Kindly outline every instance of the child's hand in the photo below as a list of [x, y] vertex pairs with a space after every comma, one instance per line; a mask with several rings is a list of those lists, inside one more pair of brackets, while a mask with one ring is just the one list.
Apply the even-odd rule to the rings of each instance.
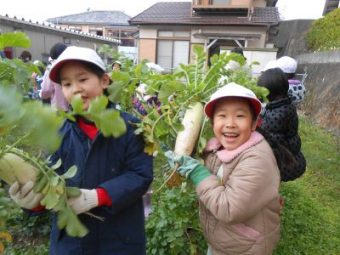
[[42, 194], [34, 192], [33, 189], [34, 184], [31, 180], [21, 187], [18, 182], [13, 183], [10, 187], [9, 190], [9, 194], [12, 200], [16, 202], [20, 207], [31, 210], [39, 206], [43, 196]]
[[197, 160], [189, 156], [182, 155], [182, 156], [177, 155], [173, 152], [172, 151], [168, 151], [164, 153], [166, 157], [167, 157], [169, 165], [173, 168], [178, 167], [176, 170], [180, 175], [190, 179], [195, 185], [198, 185], [202, 180], [211, 175], [208, 169], [204, 166]]
[[177, 155], [172, 151], [169, 151], [165, 152], [165, 154], [166, 158], [167, 156], [168, 162], [171, 168], [175, 168], [177, 164], [177, 171], [181, 176], [188, 177], [190, 174], [200, 163], [198, 160], [194, 159], [189, 156], [181, 156]]
[[98, 206], [98, 198], [97, 191], [94, 189], [90, 190], [86, 189], [80, 189], [81, 193], [79, 197], [73, 198], [68, 199], [68, 203], [70, 207], [74, 210], [77, 215], [88, 211], [92, 209], [93, 208]]

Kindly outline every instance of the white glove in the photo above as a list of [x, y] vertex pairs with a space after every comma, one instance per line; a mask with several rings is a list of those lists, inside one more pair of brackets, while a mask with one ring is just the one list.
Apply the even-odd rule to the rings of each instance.
[[41, 200], [42, 200], [43, 196], [41, 193], [37, 193], [33, 191], [33, 188], [34, 184], [31, 180], [21, 187], [20, 186], [17, 181], [10, 186], [9, 190], [9, 194], [13, 201], [14, 201], [21, 207], [27, 209], [33, 209], [39, 206]]
[[98, 206], [98, 198], [97, 191], [94, 189], [90, 190], [86, 189], [80, 189], [81, 193], [79, 197], [73, 198], [68, 199], [68, 205], [74, 210], [76, 214], [80, 214], [88, 211], [92, 209], [93, 208]]

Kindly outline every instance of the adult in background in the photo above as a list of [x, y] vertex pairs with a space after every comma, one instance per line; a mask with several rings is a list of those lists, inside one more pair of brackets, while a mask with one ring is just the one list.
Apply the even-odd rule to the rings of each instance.
[[49, 75], [51, 67], [54, 62], [68, 46], [63, 43], [59, 42], [52, 46], [50, 50], [50, 60], [49, 64], [46, 69], [41, 86], [40, 97], [44, 100], [50, 100], [51, 107], [57, 110], [61, 110], [66, 111], [69, 109], [69, 105], [64, 96], [62, 92], [61, 85], [53, 81], [49, 78]]

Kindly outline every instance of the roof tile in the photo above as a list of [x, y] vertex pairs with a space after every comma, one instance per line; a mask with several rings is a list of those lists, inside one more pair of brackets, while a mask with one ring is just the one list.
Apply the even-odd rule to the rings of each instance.
[[246, 17], [229, 16], [225, 14], [207, 15], [201, 15], [191, 16], [191, 2], [160, 2], [155, 4], [143, 12], [134, 17], [129, 21], [131, 25], [150, 24], [186, 24], [190, 25], [199, 24], [220, 25], [231, 24], [242, 24], [246, 25], [279, 23], [279, 16], [277, 7], [255, 7], [250, 20]]

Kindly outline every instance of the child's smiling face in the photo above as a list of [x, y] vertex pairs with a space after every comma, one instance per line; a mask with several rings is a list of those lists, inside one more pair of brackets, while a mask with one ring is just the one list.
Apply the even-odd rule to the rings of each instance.
[[109, 78], [107, 74], [105, 74], [101, 77], [99, 77], [86, 66], [78, 61], [69, 61], [62, 66], [60, 70], [60, 83], [62, 87], [62, 91], [69, 104], [75, 96], [80, 96], [82, 100], [84, 105], [83, 109], [87, 110], [91, 101], [96, 97], [102, 95], [105, 88], [107, 88], [110, 82]]
[[252, 131], [254, 131], [256, 127], [256, 121], [255, 121], [249, 104], [246, 99], [239, 98], [235, 97], [229, 97], [223, 99], [216, 103], [214, 111], [213, 120], [213, 130], [216, 137], [222, 145], [226, 150], [233, 150], [237, 148], [246, 142], [250, 138]]

